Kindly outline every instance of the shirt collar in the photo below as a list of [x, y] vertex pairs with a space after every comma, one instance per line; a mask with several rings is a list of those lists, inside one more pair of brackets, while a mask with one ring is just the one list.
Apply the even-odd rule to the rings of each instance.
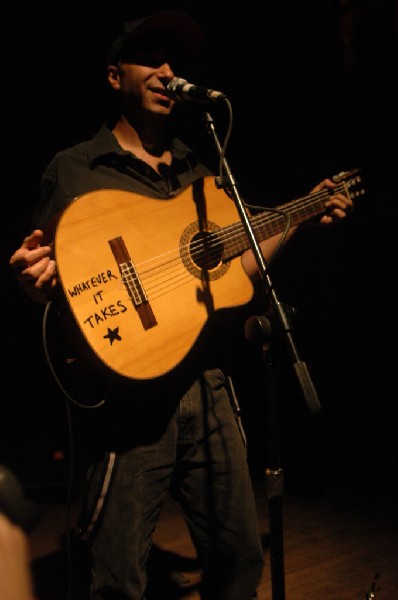
[[[96, 135], [92, 138], [88, 153], [88, 159], [91, 167], [100, 162], [107, 156], [113, 155], [117, 155], [121, 157], [133, 156], [130, 152], [123, 150], [118, 143], [116, 138], [106, 123], [103, 123]], [[171, 153], [173, 158], [180, 160], [184, 160], [189, 155], [193, 153], [178, 137], [173, 137], [171, 145]]]

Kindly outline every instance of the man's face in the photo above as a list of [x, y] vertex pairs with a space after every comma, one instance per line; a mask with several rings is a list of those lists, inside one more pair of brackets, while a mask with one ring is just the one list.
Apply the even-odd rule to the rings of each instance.
[[113, 82], [111, 81], [112, 86], [121, 94], [125, 101], [125, 106], [168, 115], [175, 103], [165, 93], [166, 86], [176, 75], [175, 69], [178, 70], [178, 52], [175, 46], [168, 41], [152, 37], [143, 39], [140, 43], [135, 42], [134, 46], [123, 51], [117, 66], [109, 67], [112, 71]]

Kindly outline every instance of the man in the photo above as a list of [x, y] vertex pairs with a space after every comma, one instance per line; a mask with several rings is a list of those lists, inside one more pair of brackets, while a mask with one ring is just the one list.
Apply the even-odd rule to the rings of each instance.
[[[236, 405], [227, 378], [211, 358], [209, 366], [183, 369], [160, 378], [161, 384], [112, 372], [104, 407], [100, 408], [105, 426], [95, 443], [86, 433], [93, 459], [88, 469], [86, 497], [79, 525], [79, 536], [88, 542], [92, 559], [92, 599], [140, 599], [144, 597], [147, 579], [145, 566], [149, 555], [151, 540], [166, 492], [170, 490], [183, 509], [202, 570], [201, 597], [208, 600], [248, 600], [254, 596], [262, 574], [263, 558], [255, 504], [246, 458], [245, 443]], [[140, 20], [126, 23], [111, 48], [107, 61], [108, 80], [117, 100], [117, 115], [103, 126], [94, 138], [56, 155], [44, 173], [41, 185], [41, 197], [33, 218], [34, 229], [11, 258], [10, 262], [24, 290], [35, 300], [44, 302], [57, 296], [60, 288], [52, 246], [48, 241], [51, 220], [64, 211], [76, 197], [101, 189], [129, 191], [143, 196], [149, 206], [153, 198], [171, 202], [184, 189], [216, 172], [218, 165], [214, 150], [200, 157], [177, 136], [172, 112], [175, 104], [165, 87], [173, 78], [184, 74], [184, 69], [198, 53], [202, 40], [200, 28], [188, 16], [172, 11], [165, 11]], [[132, 297], [144, 330], [153, 333], [159, 324], [150, 298], [135, 299], [144, 291], [134, 270]], [[352, 201], [341, 194], [329, 194], [321, 220], [325, 224], [344, 217]], [[257, 268], [251, 253], [246, 251], [241, 259], [249, 276], [256, 280]], [[275, 236], [261, 243], [265, 259], [270, 257], [280, 238]], [[172, 227], [172, 223], [159, 222], [153, 214], [153, 232]], [[325, 179], [314, 191], [334, 188], [334, 182]], [[201, 281], [204, 296], [213, 282]], [[122, 339], [114, 327], [112, 346]], [[171, 347], [180, 334], [176, 329]], [[111, 216], [108, 210], [103, 216], [104, 222]], [[124, 254], [119, 245], [115, 252]]]

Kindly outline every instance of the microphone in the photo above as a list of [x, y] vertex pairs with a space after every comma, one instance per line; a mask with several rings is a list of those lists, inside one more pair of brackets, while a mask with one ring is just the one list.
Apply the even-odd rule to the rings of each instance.
[[173, 78], [167, 85], [166, 90], [168, 97], [174, 100], [191, 100], [204, 103], [215, 102], [226, 98], [225, 94], [221, 92], [197, 86], [188, 82], [184, 79], [180, 78]]

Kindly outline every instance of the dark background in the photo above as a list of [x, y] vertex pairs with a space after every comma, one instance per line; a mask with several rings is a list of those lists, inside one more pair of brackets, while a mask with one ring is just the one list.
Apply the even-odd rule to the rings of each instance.
[[[197, 19], [205, 32], [206, 46], [191, 82], [226, 92], [233, 109], [233, 129], [226, 155], [244, 199], [268, 207], [306, 194], [318, 181], [344, 170], [360, 168], [368, 194], [358, 200], [352, 217], [334, 227], [308, 229], [297, 235], [273, 269], [273, 281], [279, 298], [297, 308], [293, 335], [302, 360], [307, 361], [323, 408], [320, 414], [309, 417], [287, 356], [280, 350], [276, 352], [276, 372], [281, 403], [282, 464], [287, 470], [287, 485], [303, 493], [314, 491], [333, 473], [350, 485], [397, 487], [397, 443], [396, 410], [397, 258], [395, 232], [397, 209], [395, 185], [397, 150], [397, 59], [398, 9], [396, 0], [295, 2], [201, 2], [90, 2], [10, 3], [2, 28], [3, 114], [2, 125], [3, 209], [1, 278], [3, 342], [1, 412], [1, 462], [11, 466], [27, 486], [61, 486], [66, 479], [69, 432], [66, 404], [49, 373], [41, 344], [43, 309], [32, 305], [17, 288], [7, 261], [29, 230], [31, 214], [36, 201], [39, 177], [54, 153], [96, 133], [106, 108], [104, 56], [121, 20], [166, 8], [180, 9]], [[237, 380], [254, 468], [266, 466], [266, 406], [262, 385], [262, 365], [257, 353], [243, 346]], [[222, 131], [225, 116], [217, 107], [214, 118]]]

